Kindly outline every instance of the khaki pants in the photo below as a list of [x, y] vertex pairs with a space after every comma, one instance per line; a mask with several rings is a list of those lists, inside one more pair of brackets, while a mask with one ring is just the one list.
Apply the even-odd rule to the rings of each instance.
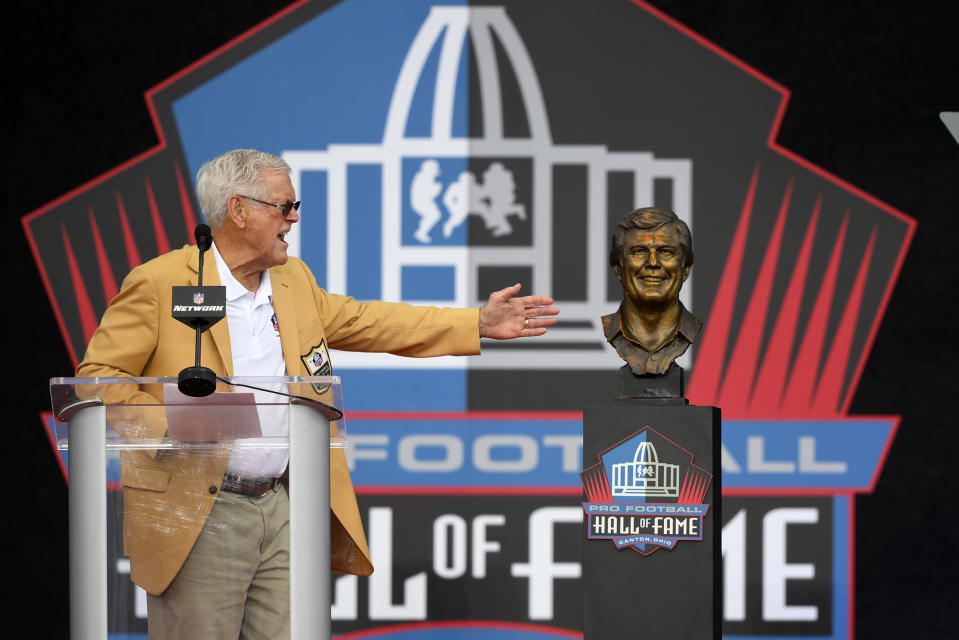
[[258, 499], [221, 491], [195, 545], [182, 568], [166, 591], [159, 596], [148, 595], [148, 624], [150, 640], [278, 640], [289, 639], [289, 505], [287, 491], [280, 483], [275, 488]]

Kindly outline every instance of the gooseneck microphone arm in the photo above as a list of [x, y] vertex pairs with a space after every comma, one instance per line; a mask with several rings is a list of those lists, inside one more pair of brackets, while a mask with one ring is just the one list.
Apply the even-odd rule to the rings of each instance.
[[[205, 224], [199, 224], [195, 229], [194, 235], [196, 240], [199, 253], [198, 276], [198, 288], [203, 288], [204, 255], [209, 248], [212, 244], [212, 236], [209, 226]], [[201, 368], [201, 337], [203, 330], [199, 324], [195, 324], [195, 366], [197, 369]]]
[[195, 365], [184, 369], [179, 373], [178, 384], [179, 389], [182, 393], [195, 397], [202, 397], [212, 394], [216, 387], [216, 374], [208, 368], [201, 366], [201, 333], [225, 316], [225, 286], [203, 286], [204, 254], [212, 245], [213, 240], [209, 225], [201, 224], [195, 228], [195, 237], [199, 254], [199, 270], [197, 286], [173, 286], [173, 317], [178, 319], [195, 330]]

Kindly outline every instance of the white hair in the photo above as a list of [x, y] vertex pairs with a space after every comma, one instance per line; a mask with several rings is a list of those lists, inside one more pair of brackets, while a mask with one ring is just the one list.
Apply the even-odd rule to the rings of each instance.
[[196, 175], [196, 191], [201, 209], [210, 227], [215, 229], [221, 227], [226, 219], [228, 199], [234, 194], [257, 198], [265, 198], [262, 171], [272, 171], [290, 174], [292, 168], [281, 158], [269, 153], [253, 150], [240, 149], [230, 151], [202, 165]]

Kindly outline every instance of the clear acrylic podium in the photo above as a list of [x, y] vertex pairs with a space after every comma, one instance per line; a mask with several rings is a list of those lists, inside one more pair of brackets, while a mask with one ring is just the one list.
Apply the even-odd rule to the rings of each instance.
[[250, 449], [288, 452], [290, 523], [290, 624], [292, 640], [330, 638], [330, 549], [329, 448], [345, 446], [345, 424], [342, 418], [342, 396], [339, 377], [228, 377], [230, 384], [218, 383], [216, 394], [199, 400], [178, 394], [175, 378], [53, 378], [50, 386], [58, 449], [68, 451], [69, 477], [70, 624], [72, 640], [105, 640], [108, 635], [108, 484], [108, 468], [113, 475], [136, 456], [177, 456], [185, 460], [225, 460], [233, 451]]

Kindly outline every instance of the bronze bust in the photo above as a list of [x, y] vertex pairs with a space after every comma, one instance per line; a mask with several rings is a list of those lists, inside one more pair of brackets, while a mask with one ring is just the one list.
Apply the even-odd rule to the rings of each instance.
[[672, 211], [654, 208], [641, 208], [624, 216], [613, 233], [609, 261], [623, 288], [623, 301], [616, 312], [602, 317], [604, 335], [635, 375], [663, 375], [696, 339], [702, 327], [702, 320], [687, 310], [679, 299], [681, 287], [688, 277], [693, 261], [692, 239], [688, 226]]

